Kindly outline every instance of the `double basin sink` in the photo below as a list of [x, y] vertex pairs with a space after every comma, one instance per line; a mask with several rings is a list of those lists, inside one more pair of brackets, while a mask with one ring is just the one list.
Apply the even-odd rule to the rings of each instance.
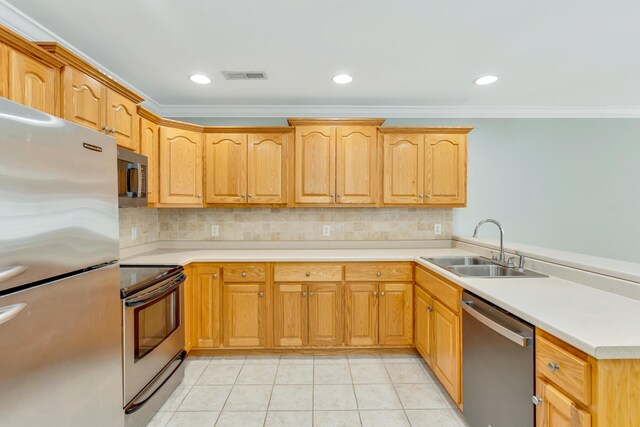
[[464, 277], [497, 278], [503, 278], [548, 277], [548, 276], [529, 270], [503, 266], [487, 258], [472, 256], [449, 256], [447, 257], [422, 257], [422, 258], [459, 276]]

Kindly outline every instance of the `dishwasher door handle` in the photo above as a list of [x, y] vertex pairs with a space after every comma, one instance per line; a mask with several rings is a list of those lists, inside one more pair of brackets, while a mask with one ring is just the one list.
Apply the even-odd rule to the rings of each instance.
[[532, 336], [526, 336], [512, 330], [497, 322], [497, 321], [486, 316], [475, 309], [471, 301], [461, 300], [461, 305], [462, 309], [478, 321], [487, 327], [513, 342], [525, 348], [532, 339]]

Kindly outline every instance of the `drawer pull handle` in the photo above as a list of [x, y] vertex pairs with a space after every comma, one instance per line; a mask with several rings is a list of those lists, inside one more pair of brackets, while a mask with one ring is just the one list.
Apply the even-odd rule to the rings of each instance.
[[555, 363], [549, 362], [547, 366], [550, 371], [553, 372], [554, 372], [560, 369], [560, 367], [559, 365]]
[[538, 405], [542, 403], [543, 401], [543, 399], [539, 397], [535, 396], [532, 396], [532, 402], [534, 405]]
[[307, 278], [308, 277], [310, 276], [310, 272], [306, 272], [305, 274]]
[[377, 272], [376, 275], [379, 277], [381, 277], [382, 273], [381, 272]]
[[246, 272], [242, 272], [241, 275], [242, 277], [246, 277]]

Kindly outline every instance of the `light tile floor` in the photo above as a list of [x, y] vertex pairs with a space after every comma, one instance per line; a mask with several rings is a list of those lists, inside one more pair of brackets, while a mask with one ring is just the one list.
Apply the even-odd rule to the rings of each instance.
[[149, 423], [147, 427], [177, 426], [200, 427], [274, 427], [278, 426], [297, 427], [349, 427], [353, 426], [376, 427], [412, 426], [417, 427], [467, 427], [461, 414], [418, 355], [354, 355], [345, 356], [192, 357], [187, 360], [184, 380]]

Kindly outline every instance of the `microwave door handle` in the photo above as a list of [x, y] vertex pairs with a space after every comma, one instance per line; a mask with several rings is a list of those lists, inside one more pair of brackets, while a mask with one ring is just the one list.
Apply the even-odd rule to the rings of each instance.
[[125, 306], [130, 307], [136, 307], [142, 305], [147, 302], [165, 294], [167, 294], [171, 292], [186, 280], [186, 276], [182, 274], [177, 278], [173, 280], [166, 285], [159, 288], [155, 290], [142, 295], [140, 297], [131, 299], [125, 301]]
[[[132, 174], [135, 173], [137, 174], [138, 178], [136, 181], [139, 181], [139, 176], [140, 176], [139, 169], [139, 165], [135, 163], [129, 162], [127, 166], [127, 172], [126, 189], [128, 197], [133, 197], [137, 196], [137, 192], [132, 191]], [[140, 188], [138, 185], [138, 192]]]

